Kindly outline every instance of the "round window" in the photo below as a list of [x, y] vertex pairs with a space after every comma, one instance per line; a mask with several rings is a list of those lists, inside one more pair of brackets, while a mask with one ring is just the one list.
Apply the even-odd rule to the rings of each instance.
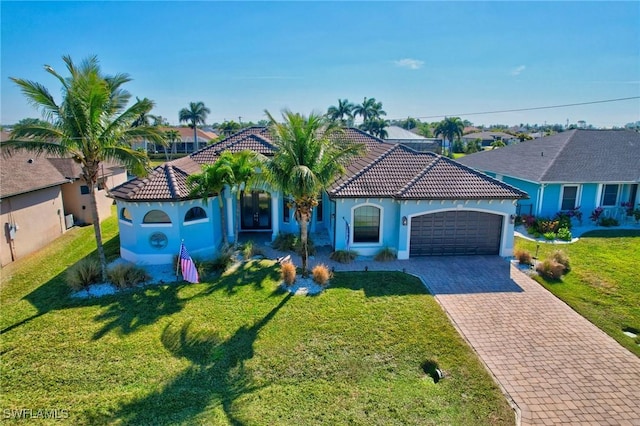
[[154, 248], [158, 249], [162, 249], [166, 247], [168, 243], [168, 239], [166, 235], [164, 233], [160, 232], [156, 232], [152, 234], [151, 234], [149, 238], [149, 244]]

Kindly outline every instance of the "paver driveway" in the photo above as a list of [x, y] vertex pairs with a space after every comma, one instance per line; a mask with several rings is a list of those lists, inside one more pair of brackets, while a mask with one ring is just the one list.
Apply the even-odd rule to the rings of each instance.
[[474, 257], [470, 258], [430, 258], [412, 262], [406, 269], [421, 276], [460, 332], [475, 350], [517, 408], [522, 424], [616, 424], [640, 425], [640, 359], [634, 355], [519, 270], [498, 257]]
[[[619, 344], [525, 274], [499, 256], [435, 257], [416, 258], [402, 261], [380, 262], [361, 260], [345, 265], [330, 260], [327, 252], [320, 251], [311, 263], [321, 262], [340, 270], [403, 270], [421, 277], [459, 331], [474, 349], [492, 374], [516, 410], [521, 424], [640, 425], [640, 359]], [[276, 257], [283, 254], [267, 250], [268, 254]]]

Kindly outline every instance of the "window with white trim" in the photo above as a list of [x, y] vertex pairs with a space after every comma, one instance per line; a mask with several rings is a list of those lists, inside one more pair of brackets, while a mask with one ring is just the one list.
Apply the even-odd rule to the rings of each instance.
[[143, 219], [143, 223], [148, 224], [170, 224], [171, 221], [168, 215], [164, 212], [160, 210], [151, 210], [145, 215]]
[[131, 214], [127, 208], [125, 207], [124, 206], [121, 210], [120, 219], [124, 221], [131, 222], [132, 222], [132, 218]]
[[562, 190], [561, 206], [560, 210], [565, 211], [571, 210], [577, 207], [578, 186], [564, 186]]
[[200, 207], [194, 207], [190, 209], [189, 209], [185, 215], [184, 222], [188, 222], [197, 220], [206, 219], [207, 217], [205, 210]]
[[617, 206], [617, 201], [619, 189], [619, 184], [605, 184], [603, 190], [602, 195], [601, 206], [608, 207]]
[[377, 207], [368, 205], [355, 208], [353, 215], [353, 243], [378, 243], [380, 240], [380, 219], [381, 209]]

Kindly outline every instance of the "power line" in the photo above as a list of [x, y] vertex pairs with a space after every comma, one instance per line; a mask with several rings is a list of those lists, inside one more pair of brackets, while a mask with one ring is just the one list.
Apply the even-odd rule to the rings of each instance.
[[636, 99], [640, 99], [640, 96], [635, 96], [631, 97], [619, 98], [613, 99], [601, 100], [577, 103], [556, 105], [535, 107], [512, 109], [491, 111], [479, 112], [474, 112], [458, 114], [445, 114], [417, 117], [413, 118], [420, 119], [424, 119], [446, 117], [456, 116], [461, 117], [473, 115], [477, 115], [492, 114], [513, 112], [537, 110], [559, 108], [595, 104], [613, 102], [623, 101]]

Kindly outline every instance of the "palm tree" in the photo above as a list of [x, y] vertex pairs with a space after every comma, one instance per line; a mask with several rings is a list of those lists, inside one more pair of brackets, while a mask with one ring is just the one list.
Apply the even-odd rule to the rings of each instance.
[[204, 204], [208, 205], [208, 200], [212, 195], [217, 194], [219, 204], [223, 245], [227, 246], [228, 242], [227, 238], [225, 217], [223, 199], [223, 192], [229, 181], [232, 174], [232, 170], [228, 158], [231, 152], [225, 151], [214, 164], [206, 164], [202, 166], [202, 173], [190, 175], [187, 179], [187, 184], [190, 189], [190, 196], [201, 198]]
[[346, 125], [353, 120], [354, 117], [352, 112], [354, 108], [354, 104], [350, 103], [347, 99], [338, 99], [338, 106], [331, 106], [328, 108], [327, 115], [331, 121], [339, 121], [342, 125]]
[[389, 125], [389, 121], [379, 118], [375, 119], [370, 119], [366, 122], [361, 125], [360, 128], [365, 131], [372, 135], [382, 139], [386, 138], [389, 135], [385, 128]]
[[204, 125], [207, 115], [211, 112], [210, 109], [205, 106], [203, 102], [199, 101], [200, 102], [190, 102], [189, 108], [184, 108], [179, 111], [179, 122], [188, 122], [190, 127], [194, 130], [194, 152], [197, 148], [197, 128], [198, 124]]
[[300, 227], [302, 270], [303, 276], [307, 276], [308, 246], [308, 224], [311, 218], [313, 209], [318, 203], [319, 196], [336, 178], [345, 171], [344, 164], [362, 151], [362, 146], [344, 141], [341, 136], [344, 129], [336, 123], [328, 121], [325, 116], [313, 113], [307, 117], [284, 109], [282, 115], [285, 122], [279, 123], [267, 110], [265, 112], [270, 121], [270, 126], [276, 148], [274, 156], [265, 163], [264, 172], [266, 180], [275, 188], [292, 197], [295, 211], [294, 216]]
[[[365, 97], [361, 105], [355, 105], [353, 108], [353, 115], [354, 117], [358, 115], [362, 117], [362, 122], [365, 123], [370, 119], [375, 117], [377, 104], [376, 102], [376, 98], [370, 98], [368, 99]], [[380, 104], [378, 108], [382, 108], [382, 104]]]
[[[171, 147], [171, 152], [172, 154], [176, 152], [177, 142], [181, 141], [181, 137], [179, 131], [175, 129], [170, 129], [172, 130], [165, 131], [165, 137], [167, 142]], [[167, 160], [168, 161], [169, 161], [169, 157], [165, 145], [165, 156]]]
[[243, 127], [240, 124], [235, 122], [236, 121], [230, 120], [232, 121], [227, 121], [223, 122], [220, 126], [220, 130], [221, 130], [223, 135], [225, 136], [229, 136], [238, 131]]
[[10, 136], [10, 140], [2, 143], [2, 150], [10, 155], [13, 149], [72, 158], [81, 168], [81, 178], [90, 189], [90, 206], [101, 269], [102, 280], [107, 281], [106, 260], [102, 239], [96, 196], [96, 191], [101, 163], [105, 161], [119, 162], [138, 175], [145, 175], [148, 165], [147, 154], [131, 149], [131, 142], [143, 138], [160, 143], [164, 142], [163, 135], [158, 128], [147, 126], [132, 127], [133, 122], [142, 114], [148, 113], [155, 104], [149, 99], [138, 100], [131, 106], [126, 108], [131, 95], [120, 86], [132, 80], [127, 74], [102, 75], [96, 55], [89, 57], [77, 66], [68, 55], [63, 58], [70, 76], [66, 78], [57, 73], [51, 66], [45, 65], [45, 70], [62, 83], [62, 102], [58, 105], [48, 90], [39, 83], [18, 78], [11, 78], [32, 105], [41, 110], [47, 122], [42, 124], [16, 126]]
[[[452, 155], [452, 145], [455, 138], [459, 138], [463, 135], [464, 125], [459, 117], [445, 117], [445, 119], [440, 122], [435, 126], [434, 133], [436, 136], [442, 135], [443, 139], [449, 140], [450, 144], [449, 151], [449, 155]], [[443, 141], [443, 155], [444, 153], [444, 140]]]
[[237, 203], [234, 236], [234, 242], [238, 242], [241, 209], [240, 204], [241, 196], [243, 191], [251, 186], [255, 179], [258, 169], [264, 161], [264, 157], [250, 150], [243, 150], [232, 154], [229, 160], [229, 164], [232, 172], [228, 184], [233, 185], [232, 189], [236, 194]]

